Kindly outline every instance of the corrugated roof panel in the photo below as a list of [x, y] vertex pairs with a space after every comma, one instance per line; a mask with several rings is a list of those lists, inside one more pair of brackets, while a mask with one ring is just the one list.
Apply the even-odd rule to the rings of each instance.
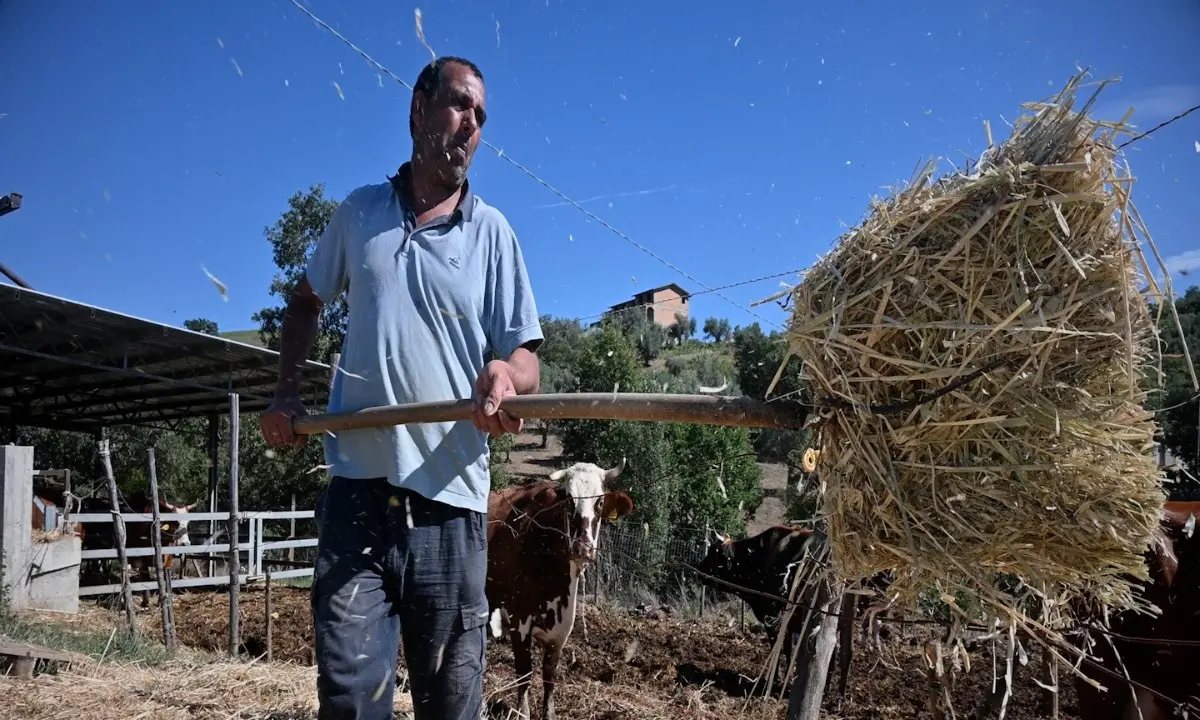
[[[0, 423], [85, 429], [124, 424], [146, 424], [226, 412], [229, 392], [239, 392], [241, 410], [260, 411], [268, 405], [274, 387], [278, 363], [278, 353], [237, 341], [165, 325], [35, 291], [0, 284]], [[313, 407], [324, 407], [328, 400], [329, 366], [311, 361], [304, 366], [303, 395]]]

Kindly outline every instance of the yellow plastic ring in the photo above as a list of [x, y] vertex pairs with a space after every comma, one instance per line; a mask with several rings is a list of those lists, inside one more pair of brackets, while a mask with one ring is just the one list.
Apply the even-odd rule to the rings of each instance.
[[802, 467], [805, 472], [811, 473], [816, 470], [817, 461], [820, 455], [819, 451], [813, 448], [808, 448], [804, 453], [802, 457]]

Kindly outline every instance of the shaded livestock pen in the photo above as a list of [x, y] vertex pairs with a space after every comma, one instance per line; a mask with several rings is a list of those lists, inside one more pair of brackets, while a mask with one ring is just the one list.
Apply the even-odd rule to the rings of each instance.
[[[97, 440], [95, 459], [105, 456], [107, 428], [135, 425], [191, 435], [207, 449], [208, 471], [205, 498], [196, 498], [208, 511], [195, 516], [194, 533], [212, 538], [228, 512], [218, 513], [222, 495], [236, 504], [237, 488], [236, 432], [241, 411], [259, 412], [269, 405], [277, 374], [278, 353], [224, 338], [157, 323], [25, 288], [0, 286], [0, 432], [10, 444], [22, 427], [85, 433]], [[61, 506], [70, 508], [89, 498], [91, 514], [75, 516], [84, 521], [83, 536], [95, 531], [86, 551], [88, 560], [104, 559], [113, 552], [111, 510], [119, 491], [105, 472], [87, 477], [74, 477]], [[301, 393], [313, 407], [324, 407], [328, 396], [329, 366], [308, 360], [302, 370]], [[264, 535], [263, 518], [240, 517], [234, 522], [225, 521], [227, 532], [250, 540]], [[5, 551], [5, 575], [19, 578], [29, 571], [27, 558]], [[220, 417], [228, 412], [231, 431], [226, 462], [222, 460]], [[17, 609], [27, 606], [30, 599], [17, 587], [12, 601]], [[31, 496], [5, 505], [5, 518], [21, 504], [37, 504]], [[207, 419], [206, 431], [197, 432], [191, 420]], [[226, 553], [237, 552], [237, 541], [225, 544]], [[128, 520], [150, 522], [154, 519], [143, 514]], [[224, 493], [220, 492], [222, 468], [226, 468]], [[145, 555], [149, 549], [132, 549], [132, 556]], [[19, 538], [5, 540], [15, 546]], [[124, 533], [123, 522], [115, 535]]]

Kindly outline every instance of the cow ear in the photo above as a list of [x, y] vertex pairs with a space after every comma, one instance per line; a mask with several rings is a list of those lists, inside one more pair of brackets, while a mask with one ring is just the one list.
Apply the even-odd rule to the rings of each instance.
[[560, 469], [553, 472], [549, 475], [549, 479], [553, 481], [557, 482], [563, 479], [566, 475], [566, 469]]
[[606, 492], [602, 509], [602, 515], [608, 520], [613, 522], [632, 513], [633, 509], [633, 501], [625, 492]]

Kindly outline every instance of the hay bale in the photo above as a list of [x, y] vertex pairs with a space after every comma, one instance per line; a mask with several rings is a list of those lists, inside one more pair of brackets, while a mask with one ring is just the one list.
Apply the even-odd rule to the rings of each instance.
[[1011, 620], [1016, 602], [997, 591], [997, 576], [1010, 573], [1057, 597], [1085, 595], [1119, 609], [1136, 603], [1125, 575], [1147, 578], [1143, 557], [1165, 499], [1152, 450], [1155, 427], [1142, 384], [1156, 357], [1155, 326], [1147, 301], [1160, 297], [1133, 227], [1141, 224], [1129, 202], [1131, 178], [1119, 164], [1113, 137], [1124, 125], [1095, 121], [1074, 107], [1082, 73], [1051, 101], [1029, 106], [1005, 142], [988, 148], [975, 167], [932, 182], [932, 165], [887, 201], [874, 201], [868, 218], [839, 242], [791, 292], [794, 307], [787, 332], [789, 352], [803, 359], [813, 397], [827, 399], [819, 422], [819, 475], [827, 485], [825, 500], [835, 571], [853, 580], [892, 569], [899, 603], [912, 606], [921, 588], [936, 588], [943, 596], [964, 591]]

